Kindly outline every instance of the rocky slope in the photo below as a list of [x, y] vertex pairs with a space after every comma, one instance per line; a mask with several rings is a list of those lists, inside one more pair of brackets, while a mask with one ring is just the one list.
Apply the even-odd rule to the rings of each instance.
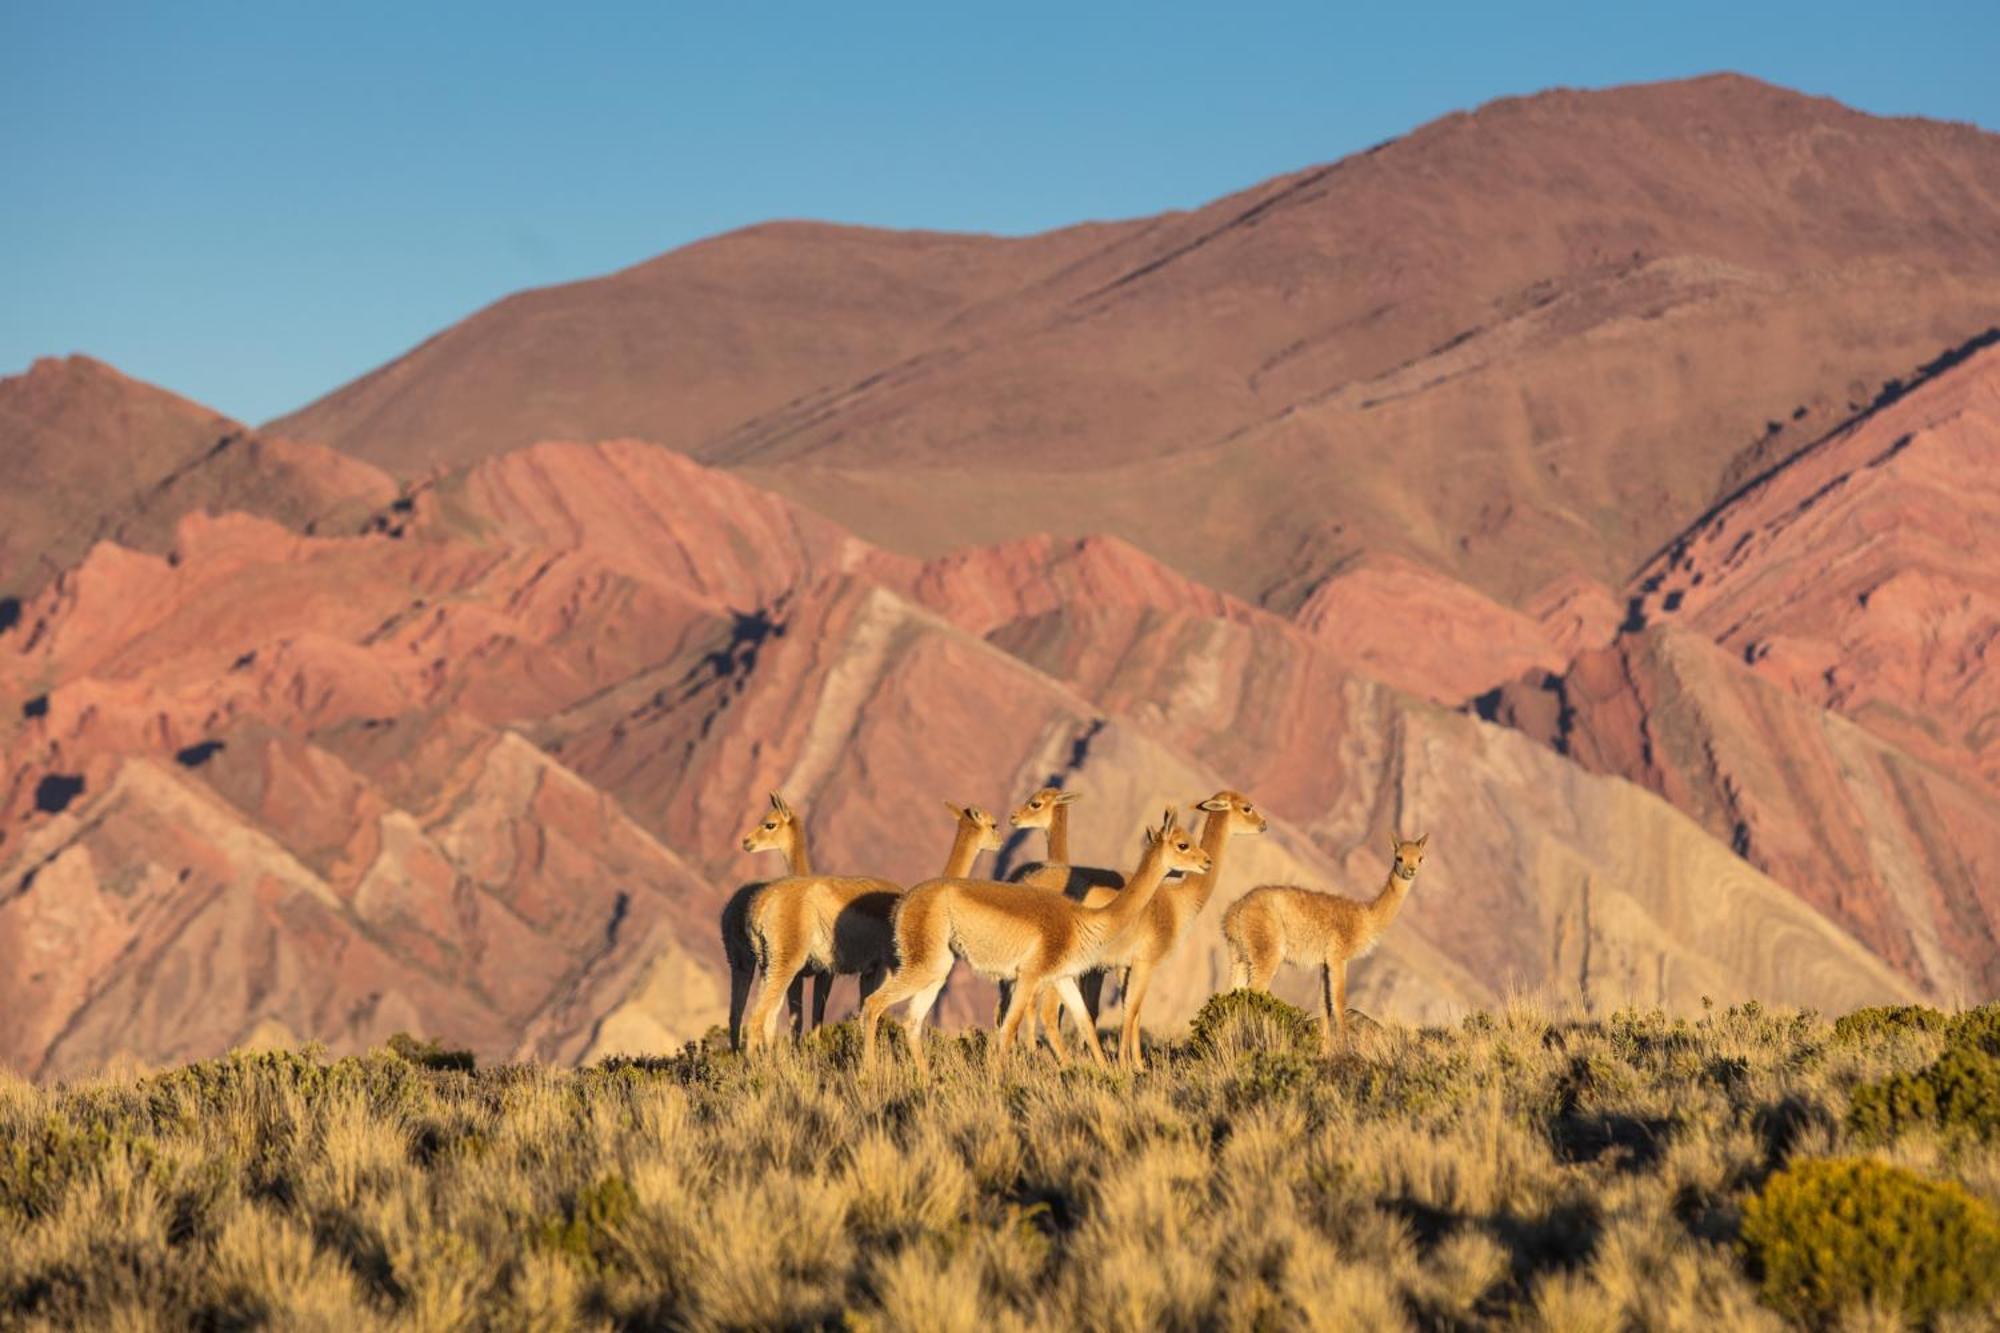
[[[1143, 819], [1227, 784], [1255, 791], [1275, 818], [1270, 836], [1238, 847], [1196, 939], [1155, 987], [1156, 1022], [1183, 1019], [1223, 976], [1215, 919], [1229, 899], [1265, 879], [1369, 892], [1391, 826], [1436, 828], [1438, 851], [1400, 929], [1357, 978], [1356, 1003], [1384, 1014], [1433, 1019], [1534, 988], [1597, 1004], [1780, 994], [1833, 1008], [1922, 993], [1823, 913], [1647, 790], [1586, 771], [1533, 740], [1371, 680], [1356, 663], [1398, 661], [1403, 621], [1361, 616], [1345, 653], [1291, 622], [1202, 587], [1115, 540], [1019, 542], [922, 564], [875, 550], [814, 515], [654, 445], [535, 445], [413, 489], [339, 536], [303, 534], [256, 515], [187, 513], [162, 557], [105, 542], [33, 599], [0, 641], [0, 952], [11, 1066], [51, 1077], [119, 1057], [180, 1058], [246, 1041], [319, 1039], [346, 1050], [413, 1026], [497, 1058], [665, 1049], [721, 1020], [727, 998], [715, 917], [738, 882], [777, 869], [743, 856], [736, 841], [770, 788], [808, 813], [818, 863], [913, 881], [935, 872], [950, 832], [938, 796], [1001, 807], [1052, 776], [1080, 786], [1079, 853], [1106, 864], [1132, 861]], [[961, 982], [948, 1011], [957, 1022], [986, 1011], [989, 992]], [[1478, 679], [1512, 664], [1503, 642]]]
[[1635, 580], [1627, 620], [1688, 626], [1740, 656], [1755, 673], [1806, 699], [1844, 714], [1899, 748], [2000, 795], [2000, 328], [1925, 369], [1915, 386], [1905, 386], [1786, 466], [1751, 480], [1672, 542]]
[[336, 527], [393, 498], [396, 484], [370, 465], [324, 447], [260, 436], [221, 415], [82, 356], [40, 359], [23, 375], [0, 378], [0, 454], [9, 472], [0, 493], [0, 599], [18, 612], [18, 603], [82, 557], [95, 541], [107, 538], [141, 550], [164, 551], [175, 521], [188, 510], [255, 512], [302, 529], [324, 521]]
[[2000, 139], [1965, 126], [1868, 117], [1826, 101], [1727, 76], [1598, 92], [1555, 91], [1448, 116], [1372, 151], [1266, 182], [1197, 210], [1017, 240], [779, 226], [719, 237], [601, 280], [513, 296], [275, 426], [281, 433], [336, 444], [404, 476], [549, 438], [647, 437], [739, 471], [886, 546], [921, 555], [1039, 532], [1119, 535], [1212, 587], [1289, 612], [1344, 561], [1365, 550], [1405, 555], [1512, 603], [1573, 570], [1613, 586], [1739, 478], [1788, 455], [1913, 366], [1989, 326], [2000, 303]]

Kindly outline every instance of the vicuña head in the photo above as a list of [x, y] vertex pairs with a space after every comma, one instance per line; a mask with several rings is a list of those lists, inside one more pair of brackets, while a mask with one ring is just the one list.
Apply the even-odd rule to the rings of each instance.
[[1206, 875], [1213, 869], [1213, 858], [1178, 824], [1178, 815], [1173, 807], [1167, 807], [1159, 830], [1147, 830], [1149, 848], [1157, 849], [1167, 876]]
[[1003, 846], [1004, 840], [994, 817], [976, 806], [960, 807], [947, 800], [942, 803], [958, 822], [954, 843], [944, 874], [946, 878], [963, 877], [969, 873], [980, 851], [997, 851]]
[[1025, 802], [1011, 813], [1009, 820], [1011, 826], [1018, 829], [1045, 829], [1051, 826], [1059, 807], [1067, 806], [1079, 799], [1079, 792], [1052, 787], [1044, 787], [1031, 794]]
[[783, 796], [774, 791], [769, 794], [770, 808], [763, 818], [742, 838], [742, 847], [747, 854], [773, 850], [789, 855], [796, 844], [800, 831], [796, 817]]
[[1391, 872], [1394, 877], [1407, 883], [1414, 880], [1424, 858], [1429, 836], [1427, 833], [1414, 840], [1408, 840], [1392, 833], [1391, 841], [1393, 861]]
[[1234, 825], [1230, 832], [1260, 834], [1268, 830], [1268, 821], [1256, 808], [1250, 798], [1238, 792], [1225, 789], [1198, 803], [1198, 809], [1213, 815], [1230, 817]]

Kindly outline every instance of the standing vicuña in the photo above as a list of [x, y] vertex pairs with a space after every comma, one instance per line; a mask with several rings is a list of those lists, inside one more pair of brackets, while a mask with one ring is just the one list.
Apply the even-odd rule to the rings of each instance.
[[[1080, 792], [1045, 785], [1033, 793], [1009, 816], [1009, 824], [1020, 830], [1044, 829], [1047, 841], [1047, 859], [1024, 864], [1007, 876], [1008, 881], [1063, 894], [1081, 902], [1089, 892], [1099, 892], [1098, 906], [1109, 900], [1110, 894], [1124, 887], [1125, 877], [1114, 869], [1071, 864], [1069, 849], [1069, 807], [1081, 798]], [[1093, 1021], [1098, 1013], [1103, 973], [1095, 970], [1080, 980], [1080, 990]], [[1012, 983], [1003, 979], [998, 985], [999, 995], [996, 1025], [1011, 1001]], [[1060, 1002], [1052, 991], [1045, 991], [1047, 1009], [1059, 1012]], [[1033, 1041], [1034, 1011], [1027, 1018], [1029, 1043]], [[1059, 1038], [1051, 1043], [1062, 1054]]]
[[[772, 793], [772, 812], [744, 840], [745, 851], [782, 850], [796, 873], [768, 883], [749, 900], [745, 914], [746, 931], [764, 982], [742, 1031], [743, 1044], [753, 1046], [776, 1035], [779, 996], [786, 993], [803, 970], [811, 969], [821, 975], [813, 1022], [823, 1020], [826, 990], [833, 975], [857, 974], [862, 1000], [874, 991], [894, 963], [894, 939], [891, 918], [900, 895], [899, 886], [880, 878], [813, 875], [805, 855], [803, 827], [781, 796]], [[979, 851], [997, 848], [1001, 843], [994, 818], [975, 808], [961, 809], [946, 803], [959, 823], [946, 870], [967, 873]]]
[[[1227, 845], [1232, 835], [1264, 833], [1269, 825], [1248, 797], [1225, 789], [1198, 804], [1205, 816], [1199, 842], [1211, 859], [1211, 871], [1162, 885], [1136, 927], [1124, 933], [1119, 942], [1105, 951], [1101, 966], [1079, 980], [1088, 1007], [1107, 969], [1127, 968], [1120, 990], [1124, 1008], [1119, 1047], [1120, 1062], [1144, 1069], [1140, 1040], [1140, 1015], [1152, 974], [1186, 936], [1218, 885]], [[1044, 990], [1040, 1003], [1041, 1022], [1059, 1056], [1063, 1050], [1059, 1031], [1060, 1001], [1051, 991]], [[1112, 899], [1110, 891], [1092, 887], [1082, 900], [1087, 906], [1102, 907]]]
[[1325, 1043], [1329, 1048], [1336, 1028], [1344, 1039], [1348, 1029], [1345, 1004], [1347, 964], [1371, 950], [1396, 916], [1424, 859], [1428, 833], [1414, 841], [1392, 836], [1392, 866], [1383, 888], [1369, 903], [1292, 886], [1270, 885], [1255, 888], [1231, 906], [1224, 917], [1223, 930], [1232, 962], [1231, 988], [1267, 989], [1279, 964], [1287, 959], [1301, 965], [1320, 964], [1326, 1016]]
[[955, 954], [981, 974], [1015, 981], [1013, 1000], [999, 1027], [998, 1048], [1007, 1049], [1041, 984], [1053, 984], [1085, 1034], [1086, 1045], [1100, 1065], [1104, 1060], [1074, 978], [1095, 964], [1139, 918], [1168, 873], [1207, 873], [1211, 858], [1179, 828], [1170, 808], [1160, 829], [1147, 831], [1147, 849], [1126, 887], [1107, 907], [1091, 908], [1050, 893], [1016, 884], [961, 878], [941, 878], [916, 886], [904, 896], [895, 913], [898, 970], [868, 999], [863, 1010], [864, 1063], [872, 1062], [876, 1028], [887, 1006], [909, 1000], [905, 1026], [918, 1068], [928, 1071], [921, 1026], [950, 972]]

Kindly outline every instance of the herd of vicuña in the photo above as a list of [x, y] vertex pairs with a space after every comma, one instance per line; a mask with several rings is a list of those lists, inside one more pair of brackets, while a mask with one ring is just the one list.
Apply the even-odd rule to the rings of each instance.
[[[1121, 1063], [1143, 1070], [1139, 1020], [1152, 976], [1189, 934], [1220, 881], [1227, 848], [1234, 836], [1265, 833], [1268, 823], [1246, 796], [1226, 789], [1197, 804], [1204, 820], [1198, 834], [1184, 830], [1173, 807], [1146, 834], [1137, 866], [1128, 874], [1069, 861], [1069, 816], [1078, 792], [1044, 786], [1011, 814], [1012, 827], [1046, 831], [1047, 858], [1021, 866], [1005, 882], [971, 876], [979, 855], [1004, 845], [998, 822], [981, 808], [943, 803], [955, 825], [941, 875], [906, 889], [880, 878], [821, 874], [813, 869], [802, 821], [781, 795], [772, 792], [769, 809], [741, 841], [745, 852], [775, 851], [786, 857], [787, 875], [739, 889], [724, 910], [721, 930], [731, 973], [730, 1039], [739, 1049], [774, 1040], [787, 1011], [796, 1033], [822, 1022], [833, 977], [850, 973], [859, 979], [864, 1066], [872, 1064], [878, 1026], [889, 1007], [903, 1002], [910, 1050], [919, 1068], [928, 1069], [921, 1030], [957, 958], [1001, 985], [997, 1046], [1009, 1050], [1024, 1031], [1033, 1047], [1038, 1026], [1060, 1062], [1069, 1060], [1060, 1020], [1066, 1010], [1092, 1059], [1105, 1063], [1095, 1026], [1103, 979], [1118, 971], [1124, 1008], [1118, 1050]], [[1394, 835], [1388, 880], [1369, 902], [1278, 883], [1254, 888], [1231, 905], [1221, 921], [1235, 987], [1267, 989], [1280, 962], [1320, 967], [1326, 1044], [1347, 1033], [1346, 966], [1374, 947], [1399, 910], [1425, 856], [1428, 834], [1411, 840]], [[809, 976], [815, 983], [809, 1018], [803, 989]]]

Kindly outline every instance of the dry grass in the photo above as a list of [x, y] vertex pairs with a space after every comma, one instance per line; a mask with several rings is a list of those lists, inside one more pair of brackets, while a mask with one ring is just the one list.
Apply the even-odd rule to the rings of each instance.
[[[935, 1039], [933, 1078], [922, 1082], [896, 1050], [872, 1076], [859, 1071], [850, 1027], [748, 1060], [710, 1049], [580, 1070], [429, 1068], [422, 1047], [331, 1062], [306, 1053], [247, 1054], [155, 1075], [41, 1088], [0, 1077], [0, 1326], [415, 1329], [840, 1326], [887, 1329], [1425, 1328], [1698, 1329], [1784, 1327], [1760, 1299], [1737, 1239], [1741, 1203], [1778, 1167], [1803, 1156], [1868, 1153], [2000, 1200], [2000, 1146], [1971, 1134], [1853, 1143], [1842, 1125], [1856, 1085], [1934, 1061], [1944, 1038], [1919, 1026], [1839, 1036], [1816, 1016], [1744, 1008], [1682, 1021], [1651, 1013], [1562, 1022], [1517, 1003], [1451, 1030], [1368, 1028], [1331, 1061], [1301, 1047], [1288, 1015], [1239, 1012], [1206, 1025], [1207, 1040], [1158, 1049], [1149, 1074], [1056, 1069], [1039, 1056], [996, 1062], [982, 1037]], [[1842, 1327], [1898, 1328], [1893, 1309], [1848, 1310]], [[1993, 1316], [1973, 1310], [1946, 1327], [1993, 1327]]]

